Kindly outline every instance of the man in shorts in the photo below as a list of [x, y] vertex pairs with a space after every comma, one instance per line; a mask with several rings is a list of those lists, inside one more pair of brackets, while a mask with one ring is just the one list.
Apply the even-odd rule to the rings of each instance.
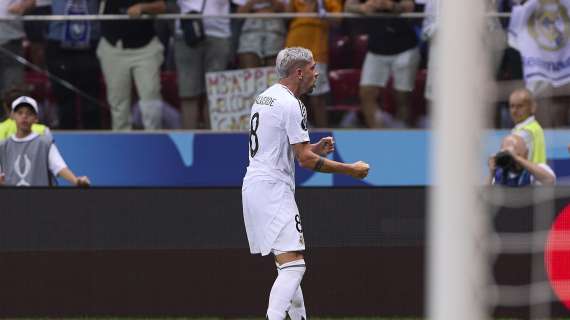
[[[278, 52], [284, 47], [286, 31], [285, 20], [280, 18], [272, 19], [262, 19], [253, 17], [245, 20], [240, 32], [238, 51], [239, 68], [253, 68], [265, 66], [273, 66]], [[238, 7], [238, 13], [257, 13], [262, 14], [283, 12], [286, 6], [284, 1], [280, 0], [249, 0], [243, 6]]]
[[292, 320], [307, 319], [300, 284], [306, 268], [303, 253], [305, 246], [300, 216], [294, 197], [295, 184], [294, 161], [296, 157], [301, 167], [320, 172], [347, 174], [360, 180], [368, 175], [369, 165], [361, 161], [349, 164], [326, 159], [326, 155], [334, 151], [334, 141], [332, 137], [325, 137], [315, 144], [310, 144], [308, 132], [306, 108], [298, 97], [312, 90], [319, 75], [316, 71], [312, 53], [307, 49], [299, 47], [281, 49], [276, 60], [276, 69], [280, 79], [278, 83], [272, 86], [256, 97], [250, 114], [249, 163], [242, 187], [242, 200], [245, 226], [251, 253], [265, 255], [273, 253], [277, 267], [278, 275], [271, 289], [266, 317], [270, 320], [284, 320], [287, 313]]
[[[392, 77], [396, 104], [396, 118], [408, 126], [412, 126], [411, 111], [411, 94], [414, 88], [416, 75], [420, 60], [420, 55], [418, 47], [418, 40], [411, 21], [397, 17], [366, 19], [368, 34], [368, 49], [362, 69], [359, 92], [365, 123], [368, 128], [376, 128], [384, 126], [382, 122], [377, 120], [376, 115], [379, 110], [378, 99], [384, 96], [384, 92], [387, 87], [390, 77]], [[392, 13], [397, 14], [414, 12], [415, 8], [414, 0], [346, 0], [344, 11], [366, 15], [377, 13]]]

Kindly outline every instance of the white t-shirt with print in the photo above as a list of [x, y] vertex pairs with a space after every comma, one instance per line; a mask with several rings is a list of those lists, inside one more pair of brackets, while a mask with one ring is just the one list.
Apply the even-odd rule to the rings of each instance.
[[268, 181], [278, 181], [286, 183], [294, 190], [295, 184], [295, 157], [292, 145], [298, 143], [309, 142], [309, 137], [307, 123], [307, 113], [304, 104], [298, 99], [293, 94], [286, 86], [278, 83], [272, 86], [256, 97], [251, 110], [250, 120], [249, 153], [249, 164], [244, 180], [244, 185], [253, 181], [263, 180]]

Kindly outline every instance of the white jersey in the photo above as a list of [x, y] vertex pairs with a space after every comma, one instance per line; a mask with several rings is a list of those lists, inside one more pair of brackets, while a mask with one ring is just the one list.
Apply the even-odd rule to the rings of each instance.
[[286, 183], [293, 189], [295, 185], [295, 173], [294, 152], [291, 145], [309, 141], [307, 122], [307, 113], [304, 104], [285, 86], [279, 83], [272, 86], [256, 97], [251, 110], [250, 121], [249, 152], [249, 164], [244, 180], [244, 185], [253, 181], [278, 181]]

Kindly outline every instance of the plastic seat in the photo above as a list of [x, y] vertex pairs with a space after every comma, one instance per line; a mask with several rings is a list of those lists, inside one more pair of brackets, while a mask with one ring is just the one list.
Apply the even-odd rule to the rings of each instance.
[[350, 69], [343, 69], [331, 70], [329, 73], [329, 80], [331, 88], [332, 105], [329, 106], [328, 109], [334, 111], [360, 110], [359, 97], [359, 86], [361, 71], [360, 69], [352, 68]]
[[366, 54], [368, 50], [368, 34], [362, 34], [354, 37], [352, 43], [353, 51], [352, 55], [353, 59], [353, 68], [362, 68]]
[[352, 62], [350, 58], [351, 54], [350, 37], [346, 35], [331, 35], [329, 51], [329, 62], [328, 66], [329, 70], [350, 68]]

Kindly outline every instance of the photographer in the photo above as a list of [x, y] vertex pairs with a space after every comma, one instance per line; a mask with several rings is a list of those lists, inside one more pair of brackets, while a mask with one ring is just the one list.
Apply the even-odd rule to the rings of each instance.
[[489, 169], [488, 184], [500, 185], [512, 187], [519, 187], [533, 185], [554, 185], [556, 181], [556, 177], [552, 169], [545, 163], [537, 164], [527, 160], [528, 154], [528, 150], [523, 138], [515, 134], [511, 134], [504, 138], [501, 145], [501, 151], [490, 158], [488, 163]]

